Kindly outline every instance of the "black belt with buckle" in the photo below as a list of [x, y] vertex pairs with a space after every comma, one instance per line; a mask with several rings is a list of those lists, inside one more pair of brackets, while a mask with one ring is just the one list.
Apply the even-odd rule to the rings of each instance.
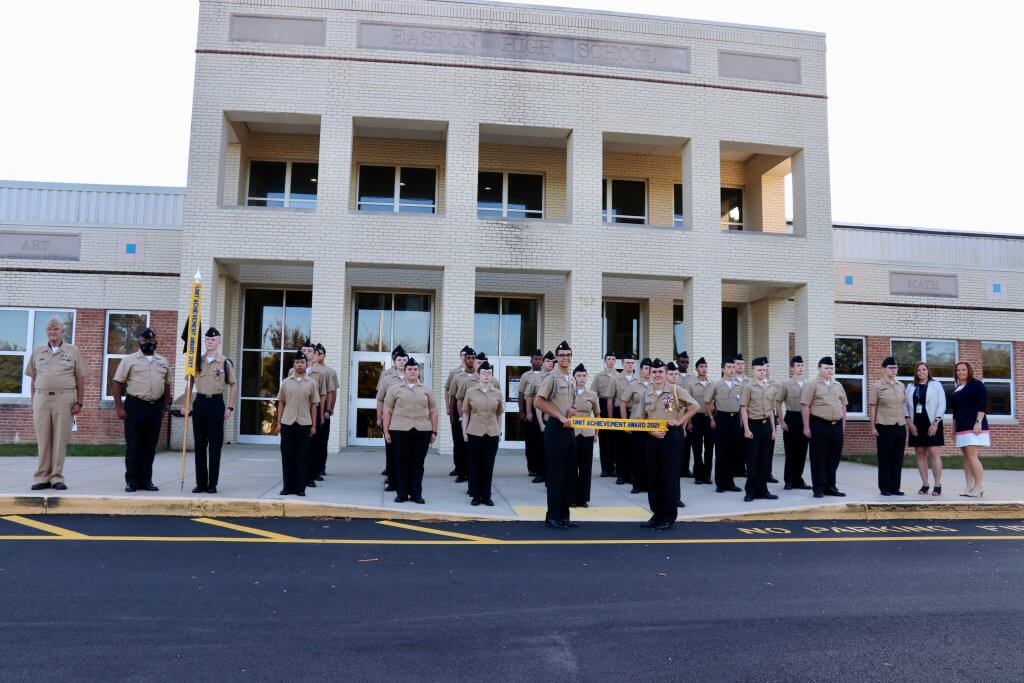
[[217, 398], [223, 399], [223, 394], [207, 394], [199, 393], [196, 398], [215, 399], [219, 399]]
[[723, 412], [718, 414], [730, 417], [734, 417], [738, 416], [738, 412]]
[[840, 420], [830, 420], [811, 415], [812, 419], [827, 423], [834, 426], [834, 425], [839, 424]]
[[148, 400], [137, 397], [133, 395], [128, 395], [128, 397], [138, 401], [144, 403], [151, 405], [156, 405], [163, 402], [162, 399], [158, 400]]
[[766, 424], [770, 421], [766, 418], [762, 419], [755, 419], [755, 422], [761, 424]]

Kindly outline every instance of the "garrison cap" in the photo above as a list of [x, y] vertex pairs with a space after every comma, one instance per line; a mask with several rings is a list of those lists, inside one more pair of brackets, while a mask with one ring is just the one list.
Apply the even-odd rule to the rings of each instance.
[[760, 357], [756, 357], [752, 362], [752, 366], [757, 367], [763, 366], [768, 364], [768, 359], [764, 355]]
[[[491, 370], [493, 369], [490, 363], [486, 360], [485, 359], [478, 369], [479, 370]], [[484, 357], [486, 356], [481, 356]]]
[[802, 356], [798, 355], [794, 355], [791, 359], [790, 364], [791, 366], [795, 364], [796, 363], [800, 363], [802, 364], [804, 362]]
[[818, 363], [819, 366], [826, 365], [834, 365], [833, 360], [831, 356], [825, 356], [820, 359]]
[[211, 338], [214, 337], [220, 337], [221, 333], [214, 327], [211, 326], [205, 333], [205, 337]]
[[883, 360], [881, 365], [883, 368], [887, 368], [891, 366], [896, 366], [897, 363], [894, 357], [890, 356]]
[[688, 361], [689, 357], [688, 354], [686, 350], [682, 350], [677, 356], [677, 360], [679, 358], [687, 359]]
[[585, 367], [582, 363], [580, 363], [574, 368], [573, 373], [574, 375], [581, 372], [586, 373], [587, 371]]
[[475, 356], [477, 360], [481, 361], [486, 363], [489, 359], [483, 351]]
[[410, 357], [406, 364], [406, 368], [413, 367], [418, 367], [418, 363], [415, 358], [411, 357]]
[[468, 345], [466, 345], [460, 350], [460, 354], [463, 355], [472, 350]]
[[404, 357], [408, 358], [408, 354], [401, 345], [397, 345], [393, 351], [393, 358]]
[[665, 366], [667, 371], [678, 371], [678, 366], [673, 361], [669, 361]]
[[605, 358], [610, 357], [616, 357], [616, 353], [612, 349], [608, 349], [605, 353], [603, 357]]
[[665, 364], [660, 358], [656, 358], [651, 361], [647, 361], [652, 369], [664, 368]]
[[313, 344], [309, 338], [307, 338], [303, 340], [303, 341], [300, 348], [313, 348]]
[[306, 362], [307, 360], [304, 354], [299, 350], [294, 354], [293, 359], [293, 364], [299, 361]]
[[707, 365], [707, 360], [703, 357], [699, 357], [695, 364], [698, 367], [702, 365]]
[[150, 327], [146, 327], [138, 332], [138, 337], [144, 339], [151, 339], [156, 337], [156, 332]]
[[556, 348], [556, 352], [561, 351], [570, 351], [572, 350], [567, 341], [563, 340]]
[[742, 353], [738, 353], [733, 356], [733, 362], [738, 361], [743, 361], [744, 359]]
[[326, 350], [322, 343], [317, 343], [314, 348], [317, 352], [326, 353]]
[[627, 360], [636, 361], [637, 359], [636, 355], [632, 353], [627, 353], [623, 355], [622, 360]]
[[650, 367], [652, 364], [652, 360], [649, 358], [643, 358], [640, 364], [641, 368], [645, 366], [646, 366]]
[[531, 355], [531, 357], [541, 357], [544, 355], [541, 349], [537, 348]]
[[545, 352], [544, 359], [547, 360], [555, 360], [555, 356], [553, 352], [549, 350], [546, 354]]
[[468, 356], [476, 356], [476, 352], [475, 351], [472, 347], [466, 346], [463, 352], [463, 355]]

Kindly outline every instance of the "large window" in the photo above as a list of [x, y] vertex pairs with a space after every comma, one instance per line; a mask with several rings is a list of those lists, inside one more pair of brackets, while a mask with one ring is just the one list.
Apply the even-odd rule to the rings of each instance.
[[983, 381], [987, 389], [988, 399], [987, 414], [993, 416], [1010, 416], [1014, 414], [1013, 353], [1013, 347], [1011, 342], [981, 342]]
[[475, 307], [473, 349], [479, 353], [483, 352], [492, 356], [528, 356], [537, 348], [539, 336], [539, 302], [535, 299], [492, 297], [477, 297]]
[[863, 415], [866, 411], [865, 405], [866, 395], [865, 387], [866, 383], [865, 368], [865, 340], [861, 337], [835, 337], [835, 377], [843, 386], [846, 392], [849, 403], [847, 410], [849, 414]]
[[64, 323], [64, 340], [69, 343], [73, 343], [74, 333], [75, 311], [69, 310], [29, 309], [11, 309], [0, 309], [0, 397], [30, 397], [30, 380], [24, 374], [27, 358], [35, 346], [46, 343], [45, 324], [52, 317], [57, 315]]
[[431, 295], [422, 294], [362, 292], [356, 294], [354, 350], [366, 352], [389, 352], [400, 344], [409, 354], [430, 353], [431, 326]]
[[603, 319], [603, 332], [604, 346], [602, 354], [610, 350], [614, 351], [619, 358], [628, 353], [639, 355], [641, 347], [640, 327], [641, 323], [641, 306], [639, 302], [619, 301], [605, 301], [603, 305], [604, 312]]
[[542, 175], [534, 174], [481, 171], [478, 175], [478, 218], [507, 218], [516, 220], [533, 219], [542, 219], [544, 213], [543, 190], [544, 179]]
[[647, 186], [645, 180], [602, 179], [602, 222], [640, 224], [647, 224]]
[[683, 227], [684, 223], [683, 213], [682, 184], [678, 183], [674, 184], [673, 207], [673, 227]]
[[954, 386], [954, 370], [958, 357], [958, 345], [956, 341], [946, 340], [920, 340], [892, 339], [891, 344], [891, 354], [895, 359], [899, 367], [899, 380], [905, 382], [914, 382], [914, 366], [921, 361], [928, 363], [932, 378], [941, 382], [945, 391], [948, 407]]
[[110, 401], [113, 397], [112, 388], [113, 378], [120, 360], [126, 356], [139, 351], [137, 335], [143, 329], [149, 326], [149, 312], [143, 311], [107, 311], [105, 329], [104, 356], [103, 398]]
[[721, 187], [721, 225], [723, 229], [734, 230], [743, 230], [744, 225], [743, 208], [743, 191], [741, 188]]
[[358, 198], [357, 209], [360, 211], [375, 212], [435, 213], [437, 208], [437, 173], [435, 168], [404, 167], [361, 165], [359, 169]]
[[685, 350], [684, 329], [684, 308], [683, 304], [673, 304], [673, 333], [674, 351], [673, 358], [677, 358], [680, 353]]
[[267, 161], [252, 161], [250, 165], [247, 198], [247, 206], [272, 207], [315, 208], [317, 197], [317, 186], [318, 164], [314, 163]]

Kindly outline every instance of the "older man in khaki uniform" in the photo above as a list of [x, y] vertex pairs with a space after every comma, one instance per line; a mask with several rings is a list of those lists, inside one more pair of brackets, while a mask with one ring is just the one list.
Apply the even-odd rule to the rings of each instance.
[[836, 488], [836, 474], [842, 453], [848, 400], [843, 385], [834, 378], [834, 364], [831, 357], [822, 357], [818, 364], [819, 376], [804, 386], [801, 396], [804, 435], [809, 439], [813, 494], [815, 498], [821, 498], [825, 495], [841, 497], [846, 496]]
[[55, 316], [47, 321], [45, 329], [48, 343], [33, 348], [25, 374], [31, 378], [33, 417], [38, 449], [38, 464], [31, 490], [42, 490], [52, 487], [57, 490], [66, 490], [62, 469], [75, 415], [79, 414], [83, 408], [84, 383], [86, 368], [78, 348], [64, 341], [64, 328], [61, 319]]

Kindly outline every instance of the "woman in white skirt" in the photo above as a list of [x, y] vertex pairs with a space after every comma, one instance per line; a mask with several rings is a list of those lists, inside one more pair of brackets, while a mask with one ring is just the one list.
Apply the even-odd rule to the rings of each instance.
[[975, 379], [971, 365], [963, 361], [956, 363], [954, 374], [956, 383], [950, 403], [952, 412], [956, 437], [956, 446], [960, 448], [964, 457], [964, 468], [967, 490], [960, 496], [971, 497], [981, 497], [984, 493], [983, 468], [980, 462], [979, 453], [981, 447], [990, 447], [989, 428], [985, 412], [987, 407], [987, 389], [980, 380]]

